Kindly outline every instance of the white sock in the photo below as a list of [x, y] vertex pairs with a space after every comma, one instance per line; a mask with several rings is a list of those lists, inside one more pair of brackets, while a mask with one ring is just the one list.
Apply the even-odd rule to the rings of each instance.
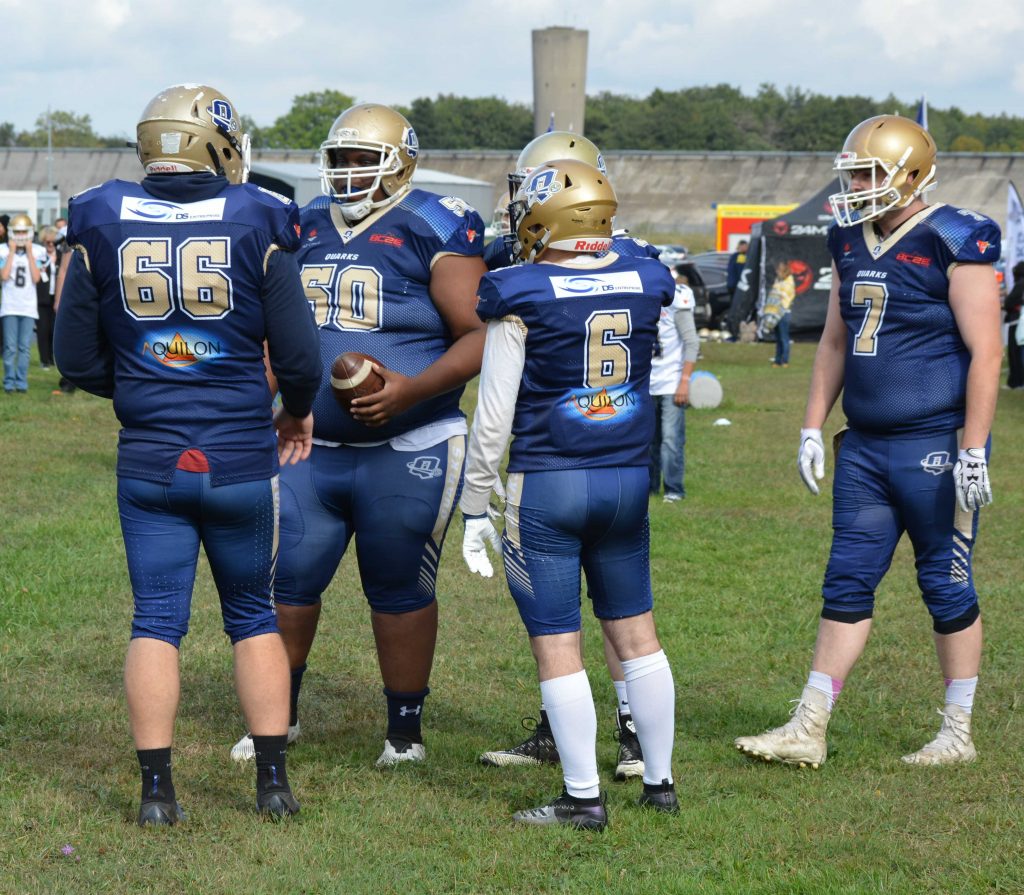
[[809, 675], [807, 686], [826, 695], [828, 702], [828, 710], [832, 711], [835, 703], [843, 687], [843, 681], [834, 678], [824, 673], [811, 670]]
[[945, 703], [957, 705], [967, 713], [971, 715], [978, 676], [966, 679], [946, 679], [946, 688]]
[[600, 782], [597, 768], [596, 747], [597, 719], [587, 672], [582, 671], [540, 682], [541, 694], [561, 761], [566, 790], [570, 795], [581, 798], [593, 798], [600, 795]]
[[670, 665], [662, 649], [656, 653], [622, 662], [632, 716], [643, 753], [645, 765], [644, 783], [656, 785], [665, 780], [673, 782], [671, 763], [674, 740], [675, 716], [675, 703], [674, 684]]
[[625, 715], [630, 714], [630, 707], [625, 682], [626, 681], [612, 680], [617, 698], [617, 710], [620, 715]]

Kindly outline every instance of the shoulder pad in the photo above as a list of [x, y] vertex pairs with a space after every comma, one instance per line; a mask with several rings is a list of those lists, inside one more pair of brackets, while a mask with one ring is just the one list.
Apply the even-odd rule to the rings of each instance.
[[326, 210], [330, 208], [331, 200], [328, 196], [320, 195], [313, 199], [300, 209], [302, 212], [311, 211]]
[[924, 221], [941, 239], [956, 261], [967, 263], [994, 263], [1001, 256], [1001, 236], [999, 226], [989, 217], [969, 209], [964, 209], [953, 206], [941, 206]]

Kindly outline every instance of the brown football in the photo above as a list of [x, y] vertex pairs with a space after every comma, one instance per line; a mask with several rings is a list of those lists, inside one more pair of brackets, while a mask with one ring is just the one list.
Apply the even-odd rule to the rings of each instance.
[[356, 398], [376, 393], [384, 387], [384, 379], [372, 369], [373, 364], [383, 367], [384, 365], [374, 357], [356, 352], [346, 352], [339, 355], [333, 362], [331, 372], [331, 386], [335, 398], [346, 411], [350, 409], [351, 401]]

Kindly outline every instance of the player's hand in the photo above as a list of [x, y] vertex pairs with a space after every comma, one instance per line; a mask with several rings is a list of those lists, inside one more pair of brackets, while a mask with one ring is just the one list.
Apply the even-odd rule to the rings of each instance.
[[496, 553], [500, 553], [500, 542], [499, 537], [491, 521], [487, 516], [477, 517], [464, 517], [463, 557], [471, 572], [489, 578], [493, 576], [493, 568], [486, 549], [488, 542]]
[[992, 503], [993, 497], [988, 474], [984, 448], [970, 448], [959, 451], [958, 460], [953, 469], [954, 486], [959, 507], [963, 512], [972, 512]]
[[820, 429], [806, 428], [801, 430], [801, 438], [798, 453], [798, 469], [803, 482], [811, 493], [817, 496], [820, 492], [817, 481], [824, 477], [824, 469], [825, 452]]
[[279, 464], [284, 465], [289, 464], [293, 465], [308, 458], [311, 451], [313, 432], [313, 416], [311, 412], [302, 418], [295, 418], [282, 407], [274, 415], [274, 424], [277, 431]]
[[384, 388], [373, 394], [354, 399], [351, 403], [351, 413], [356, 420], [370, 427], [379, 427], [410, 408], [420, 400], [415, 390], [415, 380], [396, 371], [387, 369], [375, 364], [374, 369], [385, 381]]

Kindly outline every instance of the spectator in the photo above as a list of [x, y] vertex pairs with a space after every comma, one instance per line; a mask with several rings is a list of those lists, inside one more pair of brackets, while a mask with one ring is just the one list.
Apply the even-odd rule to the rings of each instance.
[[[66, 221], [58, 230], [58, 237], [56, 246], [57, 260], [57, 270], [53, 306], [55, 321], [59, 310], [64, 281], [68, 270], [73, 252], [66, 239]], [[59, 381], [59, 388], [52, 391], [53, 395], [73, 394], [76, 390], [75, 384], [61, 374]], [[58, 224], [66, 219], [60, 218], [57, 222]]]
[[41, 235], [42, 244], [46, 254], [46, 259], [42, 267], [40, 280], [37, 284], [37, 306], [38, 318], [36, 326], [38, 348], [41, 368], [47, 371], [53, 363], [53, 343], [54, 299], [56, 287], [58, 257], [56, 247], [58, 232], [56, 228], [51, 226], [44, 229]]
[[795, 295], [795, 281], [792, 275], [789, 261], [783, 260], [776, 264], [776, 277], [766, 303], [766, 307], [778, 307], [778, 320], [775, 327], [776, 347], [773, 366], [780, 367], [788, 367], [790, 352], [789, 328], [791, 308]]
[[681, 269], [677, 267], [674, 299], [670, 307], [662, 307], [652, 361], [650, 389], [655, 411], [655, 434], [650, 450], [651, 492], [657, 495], [664, 481], [664, 502], [673, 503], [685, 498], [685, 409], [689, 400], [690, 379], [699, 351], [699, 341], [694, 320], [694, 296]]
[[1016, 330], [1024, 301], [1024, 261], [1018, 263], [1012, 268], [1013, 278], [1013, 287], [1004, 300], [1004, 321], [1007, 325], [1008, 337], [1008, 351], [1009, 369], [1006, 387], [1010, 389], [1016, 389], [1024, 387], [1024, 365], [1019, 348], [1016, 342]]
[[10, 220], [9, 241], [0, 246], [0, 280], [2, 284], [2, 298], [0, 302], [0, 317], [5, 318], [3, 338], [4, 389], [7, 394], [28, 392], [27, 376], [29, 363], [31, 338], [37, 315], [36, 284], [40, 281], [46, 256], [45, 250], [32, 241], [34, 233], [32, 221], [26, 214], [17, 214]]
[[749, 243], [745, 238], [737, 242], [736, 249], [730, 256], [727, 269], [727, 281], [726, 285], [729, 296], [732, 297], [736, 289], [746, 262], [746, 255]]

